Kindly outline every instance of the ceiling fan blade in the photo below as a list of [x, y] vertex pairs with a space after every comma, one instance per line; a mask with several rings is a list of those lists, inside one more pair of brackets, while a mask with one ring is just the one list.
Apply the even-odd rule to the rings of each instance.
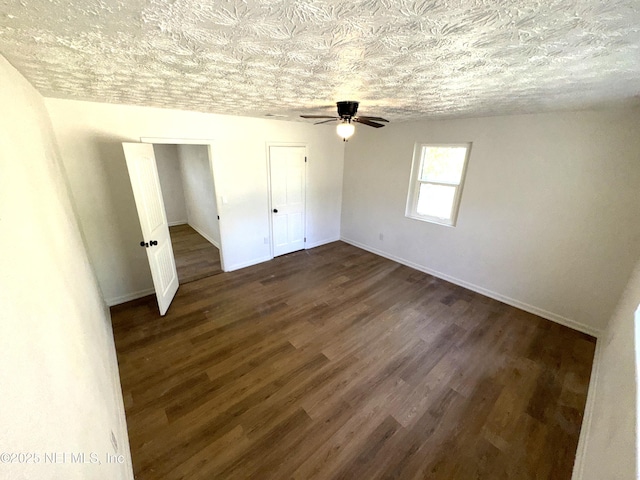
[[317, 115], [300, 115], [301, 118], [310, 119], [337, 119], [338, 117], [333, 116]]
[[324, 124], [325, 123], [332, 122], [337, 120], [337, 118], [332, 118], [332, 119], [316, 122], [315, 121], [314, 125]]
[[356, 118], [363, 119], [373, 121], [383, 122], [387, 122], [388, 123], [389, 121], [381, 117], [360, 116], [359, 116]]
[[357, 117], [359, 118], [354, 118], [353, 121], [367, 125], [376, 128], [384, 127], [384, 125], [382, 124], [367, 120], [368, 119], [364, 119], [361, 117]]

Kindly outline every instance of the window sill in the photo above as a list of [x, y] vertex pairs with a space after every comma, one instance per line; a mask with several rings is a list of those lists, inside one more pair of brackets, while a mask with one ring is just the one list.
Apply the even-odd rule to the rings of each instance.
[[448, 227], [455, 227], [456, 225], [455, 220], [442, 219], [437, 217], [429, 217], [414, 215], [408, 213], [404, 215], [407, 218], [424, 222], [431, 223]]

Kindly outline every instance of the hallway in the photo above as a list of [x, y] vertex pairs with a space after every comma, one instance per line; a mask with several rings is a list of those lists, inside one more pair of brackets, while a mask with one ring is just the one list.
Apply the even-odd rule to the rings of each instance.
[[201, 235], [188, 224], [183, 224], [169, 227], [180, 285], [186, 283], [217, 274], [222, 272], [221, 267], [219, 249]]

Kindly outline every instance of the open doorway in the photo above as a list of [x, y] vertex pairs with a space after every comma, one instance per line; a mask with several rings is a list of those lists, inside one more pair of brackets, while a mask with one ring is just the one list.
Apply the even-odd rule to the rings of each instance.
[[179, 283], [183, 284], [223, 272], [220, 250], [220, 230], [215, 188], [210, 160], [210, 150], [208, 145], [154, 143], [153, 146], [176, 266]]

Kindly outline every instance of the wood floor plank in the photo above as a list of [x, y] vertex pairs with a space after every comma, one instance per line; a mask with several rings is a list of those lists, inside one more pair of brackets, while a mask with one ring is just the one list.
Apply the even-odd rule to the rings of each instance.
[[[338, 241], [315, 249], [293, 253], [259, 265], [182, 284], [166, 317], [158, 317], [154, 296], [111, 308], [136, 479], [142, 480], [215, 479], [365, 479], [569, 479], [581, 425], [596, 339]], [[186, 235], [173, 245], [199, 255], [207, 249], [190, 243]]]
[[169, 226], [170, 234], [179, 282], [182, 284], [217, 274], [222, 272], [220, 260], [220, 254], [218, 248], [201, 235], [188, 224]]

